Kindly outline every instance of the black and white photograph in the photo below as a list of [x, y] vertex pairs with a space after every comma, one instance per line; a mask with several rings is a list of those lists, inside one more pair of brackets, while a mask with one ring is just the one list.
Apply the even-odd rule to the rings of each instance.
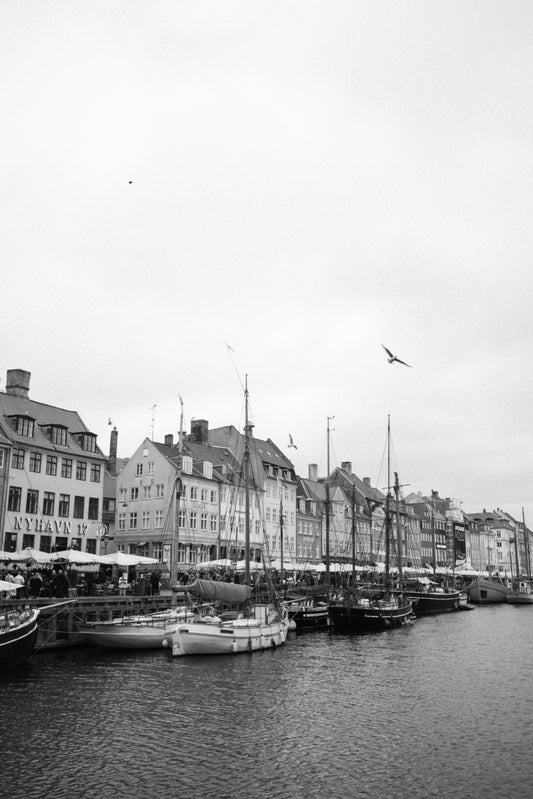
[[533, 461], [533, 225], [533, 4], [525, 0], [4, 0], [0, 4], [0, 246], [3, 278], [0, 363], [0, 705], [3, 710], [1, 793], [10, 799], [444, 799], [529, 799], [533, 794]]

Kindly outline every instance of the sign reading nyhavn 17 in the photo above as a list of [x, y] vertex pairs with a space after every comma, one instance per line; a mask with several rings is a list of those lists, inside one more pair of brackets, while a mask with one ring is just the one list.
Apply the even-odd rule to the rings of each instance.
[[[72, 522], [64, 520], [60, 520], [44, 519], [40, 517], [34, 517], [14, 516], [14, 531], [23, 530], [27, 532], [53, 533], [67, 535], [72, 533]], [[88, 525], [83, 522], [78, 522], [76, 530], [76, 522], [74, 527], [75, 531], [78, 535], [85, 535], [88, 531]]]

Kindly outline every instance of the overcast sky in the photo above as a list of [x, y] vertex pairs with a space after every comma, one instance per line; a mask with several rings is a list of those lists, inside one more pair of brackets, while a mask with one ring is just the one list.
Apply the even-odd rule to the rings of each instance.
[[[311, 462], [325, 475], [327, 417], [331, 415], [331, 466], [350, 460], [356, 473], [383, 488], [387, 481], [384, 452], [388, 414], [392, 430], [392, 464], [409, 490], [459, 498], [466, 512], [502, 507], [533, 526], [532, 238], [533, 6], [529, 0], [251, 1], [147, 0], [3, 0], [0, 9], [0, 160], [0, 243], [2, 255], [1, 386], [8, 368], [31, 371], [31, 399], [78, 411], [107, 453], [111, 418], [119, 431], [119, 456], [130, 456], [145, 437], [179, 431], [181, 394], [187, 432], [192, 417], [208, 419], [211, 426], [244, 424], [242, 382], [247, 372], [256, 436], [275, 440], [304, 477]], [[388, 365], [382, 343], [413, 367]], [[287, 449], [290, 432], [299, 449]]]

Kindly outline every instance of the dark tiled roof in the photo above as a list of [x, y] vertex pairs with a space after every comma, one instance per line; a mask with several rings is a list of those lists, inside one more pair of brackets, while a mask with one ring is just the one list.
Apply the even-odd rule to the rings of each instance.
[[[0, 391], [0, 419], [2, 419], [2, 427], [6, 435], [14, 444], [27, 447], [32, 446], [88, 457], [100, 458], [104, 457], [102, 451], [97, 447], [96, 452], [92, 453], [83, 450], [72, 434], [77, 433], [91, 433], [76, 411], [71, 411], [31, 400], [27, 397], [19, 397]], [[11, 416], [26, 416], [35, 420], [34, 433], [32, 439], [16, 433], [9, 421]], [[49, 425], [66, 427], [68, 431], [67, 446], [63, 446], [52, 443], [42, 428]]]

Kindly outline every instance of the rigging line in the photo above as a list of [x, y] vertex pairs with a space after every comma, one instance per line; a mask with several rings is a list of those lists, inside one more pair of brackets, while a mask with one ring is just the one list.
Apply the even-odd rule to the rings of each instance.
[[245, 391], [245, 387], [240, 375], [233, 356], [234, 350], [226, 341], [225, 343], [226, 347], [233, 366], [243, 392]]

